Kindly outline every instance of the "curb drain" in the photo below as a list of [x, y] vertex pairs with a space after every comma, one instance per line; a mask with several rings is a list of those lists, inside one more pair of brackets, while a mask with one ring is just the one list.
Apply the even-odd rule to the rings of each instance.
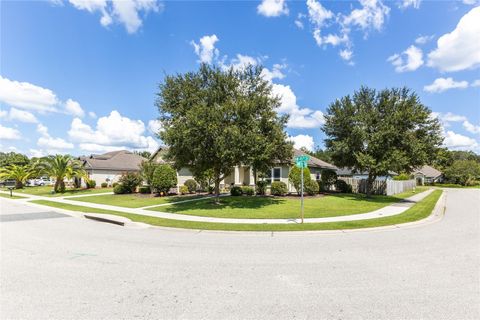
[[101, 222], [109, 223], [118, 225], [123, 226], [125, 226], [125, 224], [124, 222], [108, 219], [96, 216], [86, 215], [84, 215], [85, 218]]

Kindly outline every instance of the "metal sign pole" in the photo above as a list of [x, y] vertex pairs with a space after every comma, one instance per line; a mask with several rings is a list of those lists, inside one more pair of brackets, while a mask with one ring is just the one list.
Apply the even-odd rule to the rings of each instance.
[[303, 225], [304, 221], [304, 167], [302, 164], [301, 173], [301, 222]]

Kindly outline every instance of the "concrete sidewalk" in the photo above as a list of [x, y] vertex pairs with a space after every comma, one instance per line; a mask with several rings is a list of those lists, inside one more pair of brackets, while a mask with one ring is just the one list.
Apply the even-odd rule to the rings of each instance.
[[[176, 220], [189, 221], [219, 223], [250, 224], [279, 224], [300, 223], [301, 219], [244, 219], [224, 218], [206, 217], [202, 216], [186, 215], [171, 213], [145, 210], [144, 208], [128, 208], [117, 206], [91, 203], [69, 200], [65, 198], [54, 198], [41, 196], [27, 195], [28, 198], [14, 200], [14, 201], [27, 203], [31, 200], [44, 200], [78, 206], [115, 211], [126, 213]], [[399, 202], [368, 213], [340, 216], [320, 218], [312, 218], [304, 219], [304, 223], [314, 223], [337, 222], [354, 221], [379, 218], [397, 215], [402, 213], [419, 201], [423, 199], [431, 193], [433, 188], [403, 200]]]

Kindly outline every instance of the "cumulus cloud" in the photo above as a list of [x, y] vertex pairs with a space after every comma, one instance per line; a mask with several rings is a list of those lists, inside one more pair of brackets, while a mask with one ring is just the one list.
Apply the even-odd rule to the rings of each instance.
[[11, 108], [9, 112], [5, 112], [4, 115], [5, 118], [12, 121], [18, 121], [26, 123], [37, 123], [38, 121], [34, 114], [31, 113], [27, 111], [21, 110], [15, 108]]
[[156, 0], [123, 0], [119, 1], [107, 0], [68, 0], [76, 9], [83, 10], [93, 13], [99, 12], [101, 15], [100, 23], [104, 26], [108, 26], [115, 22], [118, 23], [123, 24], [127, 32], [131, 34], [137, 32], [142, 25], [142, 21], [141, 14], [145, 15], [151, 12], [158, 12], [164, 7]]
[[19, 131], [18, 130], [14, 128], [6, 127], [0, 124], [0, 140], [16, 140], [21, 139], [21, 135]]
[[395, 54], [386, 59], [395, 67], [395, 71], [399, 73], [409, 71], [414, 71], [424, 64], [422, 50], [412, 45], [401, 54]]
[[97, 117], [96, 113], [92, 111], [88, 112], [89, 117], [93, 119], [96, 119]]
[[421, 0], [402, 0], [399, 4], [399, 8], [402, 9], [407, 9], [405, 8], [411, 7], [417, 9], [420, 7]]
[[13, 81], [0, 76], [0, 101], [12, 106], [19, 108], [42, 112], [53, 112], [57, 110], [55, 106], [58, 102], [56, 95], [51, 90], [40, 87], [27, 82]]
[[424, 86], [424, 91], [432, 93], [440, 93], [447, 90], [452, 89], [458, 88], [463, 89], [468, 87], [468, 82], [466, 81], [455, 81], [450, 77], [448, 78], [439, 78], [435, 79], [433, 83], [429, 85]]
[[436, 36], [432, 35], [429, 35], [431, 36], [420, 36], [415, 39], [415, 43], [420, 45], [425, 44], [430, 41]]
[[285, 78], [285, 74], [282, 71], [288, 66], [285, 64], [274, 64], [271, 71], [267, 68], [263, 68], [262, 70], [262, 74], [261, 74], [265, 80], [270, 81], [274, 80], [275, 79], [281, 79]]
[[102, 117], [97, 120], [96, 128], [94, 129], [79, 118], [74, 118], [71, 124], [68, 134], [71, 140], [79, 143], [82, 150], [95, 152], [100, 151], [105, 151], [123, 148], [130, 149], [139, 149], [153, 151], [158, 148], [158, 142], [151, 136], [145, 136], [146, 129], [144, 123], [140, 120], [133, 120], [127, 117], [122, 116], [118, 111], [114, 110], [107, 116]]
[[294, 136], [290, 136], [288, 139], [294, 143], [294, 147], [298, 149], [305, 148], [310, 151], [314, 151], [314, 141], [312, 136], [308, 135], [304, 135], [300, 134], [301, 135]]
[[65, 104], [65, 109], [67, 113], [73, 115], [77, 117], [84, 117], [85, 113], [84, 111], [78, 102], [71, 99], [68, 99]]
[[315, 25], [317, 29], [319, 29], [324, 26], [325, 22], [330, 19], [334, 17], [333, 12], [323, 7], [321, 3], [315, 0], [307, 0], [308, 16], [310, 21]]
[[475, 125], [470, 122], [467, 120], [465, 120], [462, 124], [465, 130], [471, 133], [476, 134], [480, 134], [480, 125]]
[[348, 63], [353, 64], [351, 60], [352, 60], [353, 55], [353, 51], [349, 49], [342, 49], [344, 50], [340, 50], [339, 53], [340, 57], [345, 61], [350, 62]]
[[257, 10], [258, 14], [268, 17], [277, 17], [283, 15], [287, 15], [289, 14], [289, 10], [288, 8], [285, 0], [262, 0], [262, 2], [257, 6]]
[[61, 138], [57, 138], [51, 137], [49, 133], [48, 132], [48, 128], [42, 124], [38, 124], [37, 127], [37, 132], [41, 135], [37, 142], [37, 145], [42, 148], [45, 148], [49, 150], [56, 150], [73, 149], [74, 145], [72, 143], [68, 142]]
[[343, 24], [346, 26], [355, 26], [361, 29], [366, 31], [370, 29], [381, 30], [387, 17], [388, 17], [390, 10], [388, 6], [384, 5], [381, 0], [360, 0], [361, 8], [352, 10], [349, 15], [343, 17]]
[[200, 62], [208, 63], [212, 63], [213, 59], [218, 57], [219, 53], [219, 49], [215, 48], [215, 43], [220, 39], [214, 34], [210, 36], [206, 35], [201, 38], [200, 39], [198, 44], [192, 40], [190, 43], [194, 48], [195, 52], [199, 58]]
[[476, 68], [480, 65], [480, 43], [479, 39], [480, 29], [480, 7], [475, 7], [462, 17], [456, 27], [452, 32], [442, 35], [437, 41], [437, 48], [432, 51], [428, 54], [428, 66], [437, 68], [441, 71], [450, 72]]
[[471, 84], [472, 87], [480, 87], [480, 79], [476, 79], [478, 80], [474, 80]]
[[149, 131], [153, 134], [158, 134], [162, 128], [162, 125], [160, 121], [158, 120], [150, 120], [148, 123], [148, 127]]
[[456, 133], [452, 131], [448, 131], [444, 132], [444, 146], [450, 149], [459, 150], [473, 150], [477, 148], [479, 146], [476, 140], [472, 138]]

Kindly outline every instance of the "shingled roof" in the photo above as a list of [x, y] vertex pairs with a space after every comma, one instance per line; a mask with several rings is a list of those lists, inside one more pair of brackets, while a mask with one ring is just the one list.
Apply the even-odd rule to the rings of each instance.
[[414, 174], [418, 174], [419, 173], [424, 175], [425, 177], [430, 178], [436, 178], [442, 175], [442, 172], [430, 166], [426, 165], [425, 165], [420, 168], [414, 170]]
[[98, 155], [93, 154], [87, 157], [79, 157], [84, 162], [84, 166], [88, 169], [99, 170], [128, 171], [138, 171], [141, 163], [146, 160], [146, 159], [141, 156], [126, 150], [120, 150]]

